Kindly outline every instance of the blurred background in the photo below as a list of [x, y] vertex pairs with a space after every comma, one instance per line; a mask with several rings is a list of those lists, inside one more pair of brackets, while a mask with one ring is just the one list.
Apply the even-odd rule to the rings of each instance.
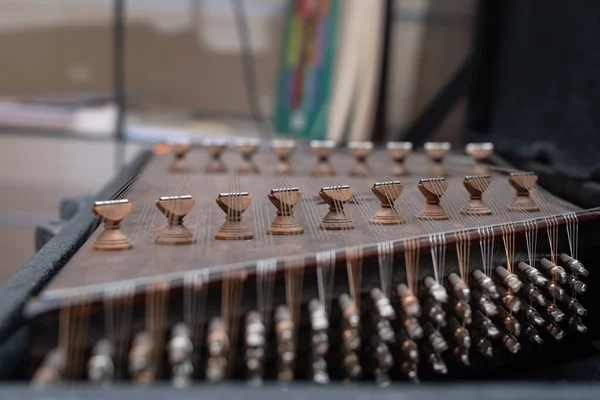
[[[6, 281], [34, 252], [34, 227], [55, 219], [60, 198], [94, 193], [115, 174], [118, 168], [149, 143], [161, 139], [246, 135], [270, 137], [273, 133], [304, 138], [330, 138], [342, 142], [346, 140], [385, 140], [401, 138], [462, 69], [472, 50], [477, 0], [140, 0], [3, 0], [0, 4], [0, 246], [1, 259], [0, 282]], [[466, 99], [458, 98], [431, 129], [433, 139], [460, 143], [466, 115]]]

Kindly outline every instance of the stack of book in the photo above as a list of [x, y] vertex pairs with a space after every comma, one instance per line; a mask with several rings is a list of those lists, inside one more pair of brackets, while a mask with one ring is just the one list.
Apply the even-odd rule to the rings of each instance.
[[286, 38], [282, 56], [274, 124], [276, 131], [282, 134], [289, 134], [310, 139], [329, 139], [337, 142], [370, 140], [373, 134], [382, 76], [385, 31], [386, 27], [387, 0], [313, 0], [293, 0], [286, 25]]

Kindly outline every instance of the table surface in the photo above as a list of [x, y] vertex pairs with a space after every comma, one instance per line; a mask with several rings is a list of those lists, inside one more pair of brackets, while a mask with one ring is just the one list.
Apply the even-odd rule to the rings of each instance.
[[[2, 257], [0, 264], [0, 284], [6, 282], [35, 252], [34, 243], [35, 227], [39, 224], [58, 219], [58, 207], [63, 197], [93, 194], [117, 172], [114, 156], [116, 142], [94, 142], [69, 139], [47, 138], [16, 133], [0, 135], [0, 205], [0, 253]], [[138, 152], [141, 145], [126, 145], [126, 161]]]

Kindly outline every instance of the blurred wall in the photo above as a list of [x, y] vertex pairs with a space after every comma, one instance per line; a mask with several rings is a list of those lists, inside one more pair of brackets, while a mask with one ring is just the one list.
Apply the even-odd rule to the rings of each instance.
[[[388, 94], [388, 124], [391, 129], [396, 130], [407, 126], [421, 113], [449, 80], [459, 69], [470, 54], [473, 29], [471, 25], [474, 17], [477, 0], [396, 0], [392, 36], [394, 47], [392, 47], [390, 88]], [[437, 139], [458, 142], [458, 135], [462, 130], [466, 108], [466, 101], [462, 101], [449, 115], [434, 135]]]
[[[143, 103], [197, 110], [200, 114], [248, 116], [248, 109], [243, 84], [235, 23], [228, 0], [127, 0], [127, 86], [134, 99], [143, 99]], [[50, 91], [111, 91], [111, 30], [112, 0], [4, 0], [0, 5], [0, 66], [0, 96], [16, 96], [38, 94]], [[414, 119], [465, 60], [471, 45], [471, 22], [476, 0], [395, 0], [393, 18], [390, 90], [388, 96], [388, 124], [390, 129], [400, 129]], [[255, 52], [261, 98], [266, 110], [270, 108], [277, 72], [283, 22], [282, 13], [287, 0], [245, 0]], [[458, 107], [442, 129], [454, 131], [461, 126], [464, 107]]]

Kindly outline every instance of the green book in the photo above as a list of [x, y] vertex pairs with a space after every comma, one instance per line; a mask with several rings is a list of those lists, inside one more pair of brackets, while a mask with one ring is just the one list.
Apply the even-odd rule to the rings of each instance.
[[328, 109], [333, 79], [335, 52], [335, 41], [340, 4], [340, 0], [320, 0], [314, 1], [294, 0], [290, 6], [285, 25], [285, 39], [280, 64], [280, 69], [277, 88], [277, 100], [273, 126], [278, 133], [313, 139], [324, 139], [327, 133]]

